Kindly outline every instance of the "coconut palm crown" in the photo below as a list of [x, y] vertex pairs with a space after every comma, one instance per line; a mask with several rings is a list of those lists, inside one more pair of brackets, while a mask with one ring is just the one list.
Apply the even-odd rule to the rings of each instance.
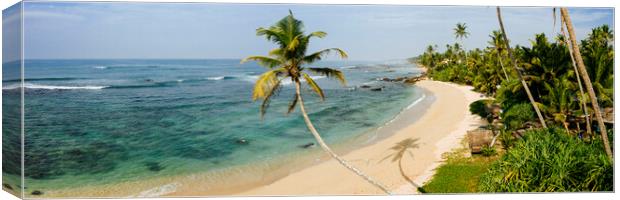
[[467, 27], [466, 23], [457, 23], [455, 28], [454, 29], [453, 28], [456, 39], [460, 39], [467, 38], [470, 34], [470, 33], [466, 31]]
[[[262, 117], [265, 113], [267, 108], [272, 97], [278, 94], [282, 81], [289, 78], [293, 83], [305, 82], [323, 101], [325, 96], [322, 90], [307, 72], [322, 75], [339, 80], [344, 85], [346, 85], [346, 81], [342, 72], [338, 70], [329, 68], [325, 68], [305, 67], [320, 60], [326, 55], [332, 52], [336, 53], [343, 59], [348, 57], [347, 53], [341, 49], [337, 48], [324, 49], [307, 55], [307, 49], [311, 38], [323, 38], [328, 34], [320, 30], [309, 34], [304, 34], [303, 26], [303, 22], [294, 18], [293, 13], [289, 11], [290, 14], [268, 28], [258, 28], [255, 33], [259, 36], [263, 36], [268, 40], [276, 43], [278, 47], [270, 51], [268, 56], [249, 56], [240, 62], [255, 61], [270, 70], [260, 75], [255, 85], [252, 96], [253, 100], [263, 99], [260, 111]], [[295, 96], [289, 106], [288, 113], [292, 112], [297, 104], [298, 98]]]

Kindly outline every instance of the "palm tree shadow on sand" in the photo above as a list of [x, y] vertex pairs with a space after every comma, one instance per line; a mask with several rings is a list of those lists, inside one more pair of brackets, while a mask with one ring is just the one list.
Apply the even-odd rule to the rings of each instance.
[[402, 177], [406, 179], [412, 186], [416, 188], [418, 192], [423, 193], [427, 193], [421, 186], [417, 184], [408, 176], [405, 173], [402, 166], [402, 161], [403, 157], [407, 154], [413, 158], [414, 156], [411, 150], [419, 148], [419, 138], [409, 138], [396, 143], [393, 147], [389, 148], [395, 152], [387, 156], [380, 161], [381, 162], [391, 157], [391, 162], [398, 162], [398, 166]]

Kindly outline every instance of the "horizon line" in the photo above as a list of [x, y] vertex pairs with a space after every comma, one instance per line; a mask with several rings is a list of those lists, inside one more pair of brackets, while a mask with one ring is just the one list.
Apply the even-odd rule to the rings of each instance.
[[[20, 59], [8, 61], [3, 61], [2, 63], [16, 62], [22, 60], [241, 60], [244, 58], [171, 58], [131, 58], [126, 58], [32, 58]], [[365, 59], [367, 60], [359, 59], [326, 59], [320, 61], [384, 61], [401, 60], [405, 60], [409, 58], [391, 58], [389, 59]]]

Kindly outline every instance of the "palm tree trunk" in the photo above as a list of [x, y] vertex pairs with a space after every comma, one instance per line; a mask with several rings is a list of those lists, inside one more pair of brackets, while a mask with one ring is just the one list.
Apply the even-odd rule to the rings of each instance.
[[463, 42], [461, 39], [461, 41], [463, 48], [465, 59], [465, 66], [467, 67], [468, 66], [467, 61], [468, 59], [467, 54], [467, 50], [466, 50]]
[[518, 68], [516, 61], [513, 55], [511, 47], [510, 47], [508, 38], [504, 28], [499, 5], [496, 10], [499, 23], [502, 34], [506, 43], [506, 47], [510, 58], [512, 62], [514, 70], [516, 71], [519, 79], [522, 84], [531, 103], [538, 117], [541, 124], [544, 128], [547, 128], [545, 121], [531, 93], [527, 84], [523, 78], [521, 72]]
[[366, 175], [356, 168], [351, 165], [346, 161], [335, 153], [331, 149], [324, 141], [313, 125], [305, 109], [304, 103], [301, 94], [300, 87], [301, 87], [299, 82], [295, 82], [296, 94], [298, 98], [298, 102], [300, 106], [300, 109], [304, 118], [306, 124], [308, 128], [314, 137], [321, 148], [333, 158], [335, 159], [342, 165], [367, 181], [371, 184], [380, 189], [391, 196], [391, 192], [387, 188], [370, 177]]
[[495, 134], [492, 139], [491, 144], [490, 142], [489, 147], [493, 148], [497, 139], [497, 137], [502, 133], [497, 133], [499, 134]]
[[509, 77], [504, 67], [501, 55], [499, 51], [498, 52], [498, 57], [500, 64], [501, 67], [505, 76], [507, 81], [509, 80]]
[[[586, 131], [587, 135], [592, 135], [591, 131], [590, 118], [588, 113], [587, 106], [585, 100], [585, 96], [581, 81], [580, 74], [576, 65], [574, 56], [573, 55], [573, 51], [569, 42], [565, 41], [568, 48], [573, 67], [577, 78], [581, 97], [580, 101], [582, 105], [585, 116], [586, 124]], [[561, 31], [565, 39], [565, 40], [569, 39], [568, 38], [564, 29], [565, 25], [563, 22], [561, 25]], [[564, 21], [563, 19], [562, 22]]]
[[589, 77], [582, 59], [578, 45], [576, 41], [576, 37], [573, 29], [572, 22], [569, 15], [567, 8], [563, 7], [561, 10], [561, 14], [563, 18], [569, 34], [575, 59], [577, 62], [578, 69], [580, 74], [583, 79], [594, 110], [598, 125], [601, 132], [601, 136], [605, 149], [607, 155], [613, 164], [613, 153], [610, 146], [607, 135], [606, 127], [604, 123], [603, 119], [598, 103], [596, 95]]
[[570, 131], [568, 127], [568, 123], [566, 122], [561, 122], [563, 123], [563, 127], [564, 127], [568, 135], [569, 134], [570, 136]]

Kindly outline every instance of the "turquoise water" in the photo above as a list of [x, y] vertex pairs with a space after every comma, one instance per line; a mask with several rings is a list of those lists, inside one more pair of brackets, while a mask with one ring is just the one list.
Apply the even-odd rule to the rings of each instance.
[[[259, 102], [251, 102], [252, 84], [264, 69], [253, 63], [240, 65], [238, 60], [30, 60], [25, 62], [25, 171], [27, 191], [72, 188], [88, 185], [100, 185], [152, 178], [226, 169], [294, 156], [309, 149], [300, 146], [314, 142], [298, 110], [288, 116], [284, 114], [294, 92], [291, 84], [285, 85], [279, 96], [274, 99], [263, 121], [259, 116]], [[338, 144], [370, 132], [394, 118], [399, 112], [421, 96], [415, 87], [377, 81], [381, 77], [396, 77], [418, 73], [412, 65], [345, 61], [341, 62], [321, 62], [316, 65], [340, 68], [345, 74], [349, 84], [345, 87], [324, 77], [314, 76], [328, 98], [322, 103], [307, 87], [303, 91], [310, 117], [328, 144]], [[19, 79], [5, 63], [3, 79], [3, 134], [20, 135], [13, 124], [18, 122], [19, 94]], [[5, 174], [19, 176], [19, 169], [8, 169], [19, 164], [19, 156], [4, 156]], [[19, 152], [19, 142], [5, 140], [3, 147], [4, 152]], [[384, 87], [383, 91], [372, 91], [361, 86]]]

